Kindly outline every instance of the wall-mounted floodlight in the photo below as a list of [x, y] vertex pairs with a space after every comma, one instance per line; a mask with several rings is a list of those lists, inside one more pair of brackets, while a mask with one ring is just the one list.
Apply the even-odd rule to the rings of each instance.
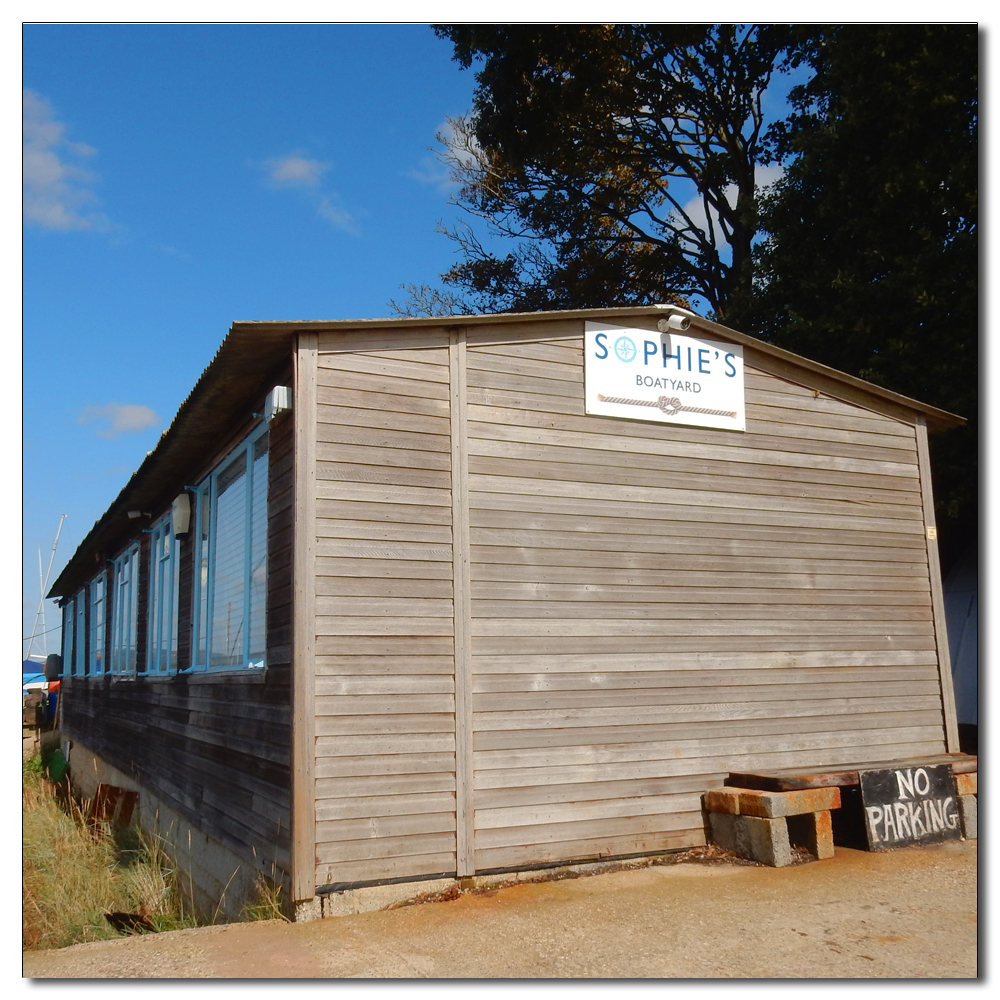
[[171, 520], [175, 537], [186, 534], [190, 531], [191, 507], [189, 494], [185, 492], [178, 495], [171, 504]]
[[150, 512], [144, 512], [137, 509], [127, 510], [127, 515], [130, 520], [135, 520], [143, 517], [147, 517], [151, 516]]
[[292, 389], [287, 386], [275, 386], [268, 395], [265, 401], [263, 417], [268, 424], [276, 417], [292, 409]]

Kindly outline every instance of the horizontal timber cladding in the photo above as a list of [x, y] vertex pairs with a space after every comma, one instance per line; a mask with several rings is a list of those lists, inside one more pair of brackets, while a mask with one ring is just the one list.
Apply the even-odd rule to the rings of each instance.
[[[266, 633], [267, 669], [259, 674], [214, 673], [70, 678], [63, 679], [62, 730], [108, 763], [129, 776], [206, 835], [233, 851], [248, 868], [287, 884], [290, 871], [290, 631], [291, 609], [290, 552], [290, 513], [293, 503], [291, 421], [282, 418], [271, 424], [269, 444]], [[181, 637], [189, 630], [190, 587], [181, 594]], [[191, 552], [185, 539], [181, 555], [186, 564]], [[181, 651], [183, 666], [190, 662], [187, 643]]]
[[430, 328], [415, 336], [365, 334], [320, 336], [317, 379], [316, 622], [316, 884], [438, 874], [456, 871], [455, 715], [450, 368], [448, 332]]
[[[946, 749], [916, 434], [900, 407], [840, 398], [791, 380], [748, 346], [745, 350], [747, 431], [741, 433], [586, 415], [583, 392], [583, 321], [538, 321], [467, 327], [319, 335], [317, 453], [315, 655], [317, 879], [319, 884], [511, 867], [696, 846], [705, 842], [699, 795], [728, 772], [937, 753]], [[654, 319], [628, 321], [654, 330]]]
[[582, 337], [499, 341], [503, 331], [479, 329], [467, 352], [476, 866], [480, 869], [666, 849], [704, 843], [699, 794], [731, 770], [890, 757], [945, 749], [914, 426], [769, 374], [746, 348], [747, 431], [740, 433], [592, 416], [584, 413]]

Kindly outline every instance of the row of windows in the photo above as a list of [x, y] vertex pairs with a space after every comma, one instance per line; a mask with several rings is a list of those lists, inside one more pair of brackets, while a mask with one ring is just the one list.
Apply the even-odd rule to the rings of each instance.
[[[183, 669], [202, 671], [264, 667], [265, 660], [268, 434], [263, 424], [195, 488], [192, 545], [191, 663]], [[169, 674], [181, 669], [179, 658], [181, 541], [175, 533], [170, 513], [146, 529], [150, 537], [148, 557], [141, 561], [139, 543], [131, 542], [106, 568], [63, 604], [63, 673], [74, 676], [110, 674]], [[139, 663], [139, 574], [146, 585], [146, 637], [143, 661]]]

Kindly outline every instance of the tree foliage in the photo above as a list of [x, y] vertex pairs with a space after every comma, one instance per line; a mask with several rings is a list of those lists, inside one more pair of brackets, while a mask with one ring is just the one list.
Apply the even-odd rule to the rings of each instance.
[[447, 159], [461, 187], [457, 202], [511, 243], [505, 253], [497, 253], [469, 227], [451, 230], [462, 260], [442, 277], [448, 286], [462, 290], [466, 301], [492, 311], [594, 306], [676, 300], [691, 295], [702, 295], [719, 317], [729, 317], [735, 303], [746, 301], [752, 286], [752, 242], [757, 230], [756, 172], [772, 158], [761, 99], [786, 51], [790, 30], [782, 26], [680, 25], [449, 25], [434, 29], [454, 43], [456, 60], [467, 69], [477, 64], [477, 88], [472, 116], [453, 122]]
[[758, 282], [745, 330], [841, 370], [968, 418], [970, 426], [935, 438], [935, 486], [946, 563], [976, 526], [977, 290], [978, 249], [977, 30], [971, 25], [853, 25], [811, 30], [800, 39], [802, 55], [816, 68], [811, 81], [793, 92], [793, 112], [777, 136], [779, 154], [790, 157], [786, 173], [764, 200], [760, 221], [767, 236], [758, 253]]

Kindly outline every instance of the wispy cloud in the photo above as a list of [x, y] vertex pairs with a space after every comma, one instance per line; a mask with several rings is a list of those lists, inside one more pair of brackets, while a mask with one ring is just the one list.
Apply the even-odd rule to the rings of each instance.
[[479, 161], [479, 147], [472, 130], [471, 122], [467, 117], [448, 118], [438, 127], [435, 137], [439, 145], [433, 153], [422, 158], [418, 167], [404, 173], [421, 183], [436, 187], [441, 194], [451, 196], [460, 184], [454, 177], [455, 170], [473, 168]]
[[310, 157], [301, 152], [294, 152], [282, 157], [269, 159], [262, 164], [268, 185], [276, 189], [290, 189], [299, 191], [313, 206], [317, 214], [339, 229], [352, 234], [357, 234], [356, 218], [340, 205], [336, 194], [323, 188], [323, 177], [330, 168], [330, 164]]
[[28, 223], [45, 229], [64, 230], [107, 230], [111, 228], [110, 220], [103, 214], [89, 209], [98, 200], [91, 187], [96, 179], [94, 174], [79, 165], [81, 161], [94, 156], [96, 151], [86, 144], [69, 141], [66, 137], [66, 125], [56, 119], [52, 105], [38, 93], [26, 88], [23, 92], [23, 217]]
[[[693, 198], [684, 205], [684, 211], [696, 227], [706, 234], [709, 230], [708, 217], [703, 199], [699, 194]], [[756, 165], [755, 172], [755, 182], [758, 192], [764, 191], [783, 175], [784, 169], [780, 164]], [[724, 193], [730, 204], [735, 207], [738, 190], [734, 184], [727, 187]], [[716, 234], [720, 233], [718, 214], [712, 210], [711, 215]]]
[[77, 423], [84, 424], [99, 422], [106, 425], [97, 431], [99, 436], [110, 439], [117, 438], [120, 434], [138, 432], [150, 427], [158, 426], [161, 422], [159, 415], [149, 407], [141, 404], [127, 404], [111, 403], [101, 406], [87, 406], [81, 411]]

